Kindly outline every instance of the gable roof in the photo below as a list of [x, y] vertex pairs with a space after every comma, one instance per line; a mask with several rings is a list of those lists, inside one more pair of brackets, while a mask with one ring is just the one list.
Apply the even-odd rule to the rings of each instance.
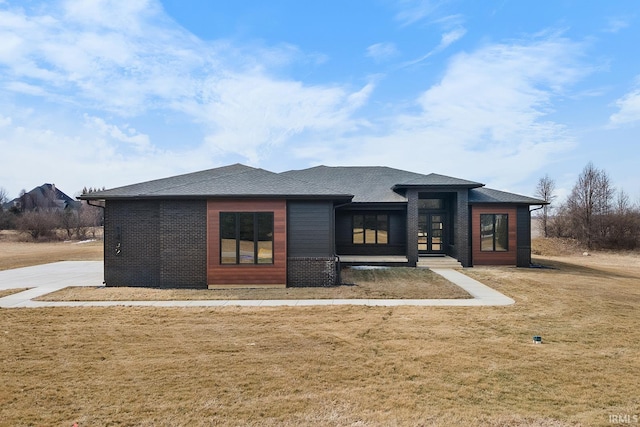
[[9, 209], [14, 206], [21, 206], [21, 209], [28, 210], [32, 210], [37, 208], [52, 209], [56, 209], [77, 208], [79, 203], [63, 192], [53, 184], [46, 183], [35, 188], [21, 196], [6, 203], [2, 206], [5, 209]]
[[117, 199], [192, 198], [223, 197], [263, 198], [268, 197], [342, 199], [350, 200], [352, 195], [342, 190], [337, 190], [310, 183], [300, 181], [268, 171], [239, 164], [222, 167], [140, 183], [81, 195], [80, 199], [98, 200], [105, 199]]
[[353, 203], [390, 203], [397, 202], [402, 203], [407, 201], [406, 197], [393, 190], [411, 187], [424, 186], [473, 188], [482, 186], [483, 184], [442, 175], [434, 174], [425, 175], [387, 167], [374, 166], [370, 167], [338, 167], [319, 166], [307, 169], [287, 171], [280, 174], [304, 181], [316, 183], [324, 186], [339, 187], [354, 195]]

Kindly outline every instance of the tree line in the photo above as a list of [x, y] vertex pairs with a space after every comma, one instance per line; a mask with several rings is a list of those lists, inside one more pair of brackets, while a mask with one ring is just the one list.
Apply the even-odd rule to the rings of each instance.
[[[25, 190], [21, 192], [18, 204], [5, 209], [3, 205], [8, 202], [7, 192], [0, 186], [0, 230], [17, 230], [26, 234], [35, 240], [77, 239], [81, 240], [91, 237], [96, 238], [96, 228], [102, 226], [104, 220], [102, 208], [89, 204], [85, 201], [76, 202], [63, 208], [58, 206], [54, 203], [55, 193], [50, 191], [43, 200], [27, 199]], [[81, 192], [85, 194], [100, 190], [86, 187]]]
[[614, 187], [607, 172], [596, 167], [591, 162], [583, 169], [566, 200], [557, 206], [553, 202], [557, 199], [555, 181], [546, 175], [538, 181], [535, 196], [550, 203], [539, 210], [537, 216], [540, 221], [540, 226], [545, 237], [559, 237], [576, 239], [590, 249], [596, 248], [609, 249], [637, 249], [640, 245], [640, 204], [631, 202], [627, 193]]

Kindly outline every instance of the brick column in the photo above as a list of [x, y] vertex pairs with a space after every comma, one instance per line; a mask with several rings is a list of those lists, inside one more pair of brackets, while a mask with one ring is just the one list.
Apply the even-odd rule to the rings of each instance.
[[469, 216], [470, 209], [468, 202], [468, 189], [461, 189], [457, 191], [457, 214], [456, 223], [457, 221], [455, 243], [457, 250], [457, 258], [463, 267], [471, 267], [470, 250], [470, 239]]
[[407, 255], [409, 266], [416, 267], [418, 260], [418, 245], [417, 241], [418, 233], [418, 192], [414, 189], [407, 189], [406, 196], [408, 200], [407, 207]]

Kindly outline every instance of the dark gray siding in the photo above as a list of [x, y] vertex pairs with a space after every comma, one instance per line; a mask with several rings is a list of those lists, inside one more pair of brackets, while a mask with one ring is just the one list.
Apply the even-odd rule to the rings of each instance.
[[308, 286], [332, 286], [336, 284], [339, 278], [337, 261], [334, 255], [334, 218], [333, 203], [329, 201], [287, 201], [287, 286], [293, 287]]
[[531, 216], [528, 206], [519, 206], [517, 209], [517, 234], [516, 238], [517, 246], [517, 267], [529, 267], [531, 263]]
[[288, 257], [323, 257], [332, 256], [334, 252], [333, 211], [333, 204], [329, 201], [287, 201]]
[[[206, 201], [112, 201], [106, 202], [105, 215], [105, 281], [108, 286], [181, 287], [206, 288]], [[120, 252], [115, 251], [119, 244]]]
[[[336, 215], [336, 250], [339, 255], [406, 255], [406, 240], [407, 236], [406, 223], [406, 210], [388, 210], [382, 209], [360, 210], [348, 209], [350, 210], [337, 210]], [[386, 245], [353, 245], [352, 215], [357, 214], [365, 214], [370, 213], [387, 214], [389, 219], [389, 233], [388, 231], [389, 243]]]

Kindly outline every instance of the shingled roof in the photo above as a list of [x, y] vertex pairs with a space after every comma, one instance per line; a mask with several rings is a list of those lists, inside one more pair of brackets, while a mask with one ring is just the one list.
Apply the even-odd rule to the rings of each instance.
[[302, 170], [291, 170], [280, 174], [239, 164], [155, 180], [82, 195], [79, 199], [90, 200], [115, 199], [148, 199], [234, 197], [245, 198], [317, 198], [338, 200], [357, 203], [407, 203], [403, 190], [410, 187], [428, 187], [446, 190], [456, 188], [469, 189], [469, 203], [504, 203], [538, 205], [545, 204], [542, 200], [486, 188], [481, 183], [435, 174], [424, 175], [387, 167], [337, 167], [319, 166]]
[[251, 167], [240, 164], [236, 164], [228, 166], [135, 184], [82, 195], [81, 199], [99, 200], [104, 199], [115, 199], [190, 198], [227, 197], [259, 198], [272, 197], [301, 198], [321, 198], [350, 200], [352, 195], [343, 190], [336, 190], [312, 183], [305, 182], [261, 169]]
[[486, 188], [474, 188], [469, 191], [469, 204], [480, 203], [502, 203], [515, 204], [538, 205], [544, 205], [549, 203], [542, 200], [507, 192]]
[[282, 175], [321, 185], [341, 188], [354, 195], [353, 203], [388, 203], [397, 202], [402, 203], [407, 201], [406, 197], [393, 190], [418, 186], [474, 188], [482, 186], [483, 184], [442, 175], [434, 174], [425, 175], [397, 169], [377, 166], [369, 167], [338, 167], [319, 166], [302, 170], [294, 170], [281, 173]]

